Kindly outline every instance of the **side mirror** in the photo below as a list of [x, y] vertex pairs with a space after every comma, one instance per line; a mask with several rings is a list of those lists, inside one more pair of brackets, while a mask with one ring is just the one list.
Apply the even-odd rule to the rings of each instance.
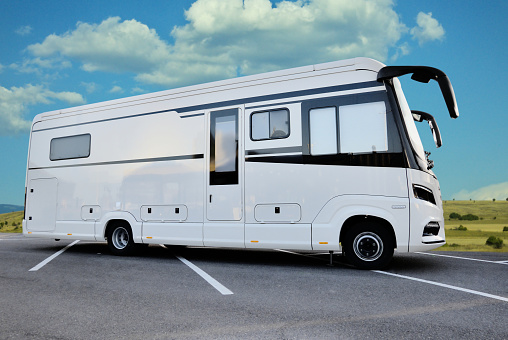
[[422, 122], [423, 120], [427, 121], [431, 130], [434, 140], [436, 147], [438, 148], [442, 146], [442, 141], [439, 129], [437, 124], [434, 118], [431, 114], [421, 111], [412, 110], [411, 112], [415, 121]]

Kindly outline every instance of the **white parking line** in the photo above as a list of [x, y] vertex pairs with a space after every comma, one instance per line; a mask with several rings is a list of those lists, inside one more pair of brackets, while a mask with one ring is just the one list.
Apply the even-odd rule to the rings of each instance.
[[51, 256], [44, 260], [34, 267], [29, 270], [30, 271], [37, 271], [55, 258], [80, 241], [81, 240], [76, 240]]
[[223, 295], [231, 295], [234, 293], [228, 289], [208, 274], [198, 267], [189, 261], [184, 258], [180, 256], [176, 256], [178, 259], [190, 268], [204, 279], [216, 289]]
[[442, 287], [451, 289], [468, 293], [482, 296], [506, 302], [508, 302], [508, 298], [500, 296], [490, 294], [478, 291], [468, 289], [450, 285], [428, 280], [420, 279], [408, 276], [391, 273], [383, 271], [373, 270], [373, 272], [396, 277], [415, 281], [425, 283]]
[[420, 252], [414, 252], [416, 253], [426, 255], [444, 257], [458, 259], [474, 261], [482, 262], [499, 264], [503, 264], [508, 265], [508, 261], [493, 261], [478, 259], [463, 257], [454, 256], [448, 255], [439, 254]]

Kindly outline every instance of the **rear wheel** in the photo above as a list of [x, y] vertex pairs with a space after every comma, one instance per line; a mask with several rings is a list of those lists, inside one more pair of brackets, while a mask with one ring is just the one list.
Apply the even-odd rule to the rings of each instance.
[[108, 241], [108, 246], [112, 254], [117, 255], [127, 255], [131, 254], [133, 250], [135, 245], [133, 241], [131, 228], [128, 224], [124, 223], [115, 223], [110, 229], [107, 237]]
[[347, 231], [343, 244], [345, 254], [348, 261], [353, 265], [361, 269], [379, 269], [387, 266], [393, 257], [394, 247], [394, 242], [392, 237], [386, 229], [377, 224], [369, 222], [363, 222], [354, 226]]

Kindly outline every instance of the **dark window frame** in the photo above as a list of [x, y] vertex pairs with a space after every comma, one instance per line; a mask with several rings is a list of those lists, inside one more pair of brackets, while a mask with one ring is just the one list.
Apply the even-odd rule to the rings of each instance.
[[[288, 138], [291, 134], [290, 110], [286, 107], [281, 107], [283, 108], [277, 108], [266, 110], [262, 110], [256, 111], [251, 113], [249, 118], [250, 124], [250, 137], [251, 141], [262, 141], [271, 140], [284, 139]], [[269, 118], [269, 127], [270, 125], [270, 121], [271, 117], [270, 113], [276, 111], [286, 111], [287, 113], [287, 123], [288, 131], [287, 135], [279, 137], [271, 137], [258, 139], [254, 139], [253, 136], [253, 128], [252, 117], [256, 114], [262, 113], [266, 113], [267, 111]], [[268, 131], [268, 135], [270, 135], [270, 131]]]
[[[302, 133], [302, 151], [303, 163], [308, 164], [320, 164], [339, 165], [362, 166], [393, 167], [409, 168], [409, 162], [404, 151], [403, 138], [398, 125], [397, 118], [398, 112], [393, 110], [391, 101], [386, 91], [370, 92], [339, 96], [311, 99], [303, 101], [301, 105]], [[341, 106], [369, 103], [381, 101], [385, 103], [387, 116], [388, 150], [369, 153], [340, 153], [340, 137], [339, 133], [340, 115], [339, 111]], [[310, 110], [320, 108], [326, 108], [329, 107], [336, 107], [337, 135], [337, 149], [339, 153], [328, 155], [312, 155], [310, 151]]]
[[[75, 159], [86, 158], [90, 157], [91, 151], [91, 135], [90, 133], [86, 133], [84, 134], [72, 135], [53, 138], [52, 138], [50, 142], [49, 159], [52, 161], [66, 160]], [[81, 137], [84, 136], [88, 136], [88, 143], [87, 147], [89, 152], [85, 155], [70, 156], [62, 157], [57, 157], [52, 155], [53, 153], [52, 151], [55, 146], [54, 145], [54, 144], [63, 140], [70, 139], [77, 137]]]
[[[209, 137], [210, 149], [210, 160], [209, 185], [235, 185], [239, 184], [239, 112], [238, 107], [237, 108], [229, 109], [210, 112], [210, 133]], [[215, 172], [215, 144], [216, 122], [217, 118], [225, 117], [229, 117], [234, 115], [235, 125], [235, 140], [236, 144], [235, 167], [235, 171], [219, 172]]]

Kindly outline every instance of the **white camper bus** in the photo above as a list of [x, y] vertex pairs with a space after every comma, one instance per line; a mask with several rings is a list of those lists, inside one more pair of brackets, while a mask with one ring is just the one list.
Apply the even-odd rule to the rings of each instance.
[[458, 111], [452, 87], [446, 75], [435, 68], [416, 66], [387, 66], [367, 58], [351, 59], [226, 80], [39, 114], [32, 123], [27, 164], [24, 235], [30, 237], [107, 241], [111, 252], [119, 255], [131, 253], [136, 244], [157, 244], [265, 249], [287, 249], [324, 252], [342, 251], [351, 263], [360, 268], [379, 268], [389, 263], [395, 249], [400, 252], [429, 250], [445, 244], [443, 212], [439, 185], [418, 135], [414, 121], [428, 120], [438, 147], [442, 142], [435, 120], [427, 113], [410, 110], [397, 77], [408, 74], [421, 83], [434, 79], [439, 83], [451, 117], [456, 119]]

